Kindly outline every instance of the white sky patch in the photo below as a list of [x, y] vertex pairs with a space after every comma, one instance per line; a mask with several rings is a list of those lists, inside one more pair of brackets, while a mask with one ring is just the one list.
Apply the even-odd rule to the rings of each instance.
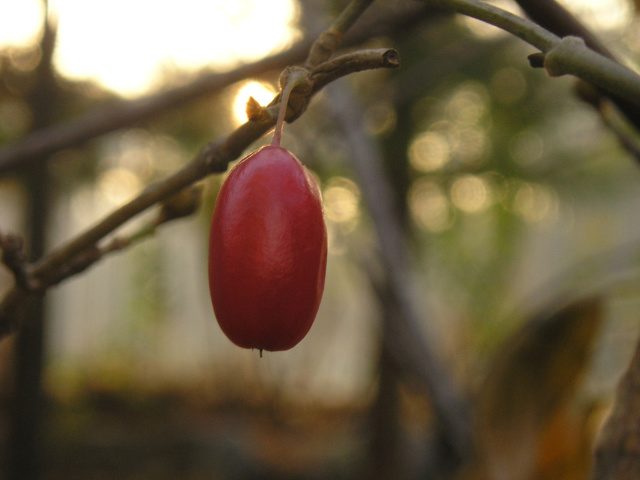
[[10, 46], [23, 47], [33, 43], [37, 37], [42, 24], [43, 13], [41, 0], [0, 0], [0, 49]]
[[[221, 0], [183, 0], [179, 2], [162, 0], [111, 0], [107, 2], [84, 0], [50, 0], [50, 11], [57, 17], [59, 26], [56, 52], [54, 60], [60, 73], [67, 78], [97, 81], [106, 87], [128, 96], [138, 95], [158, 83], [163, 71], [177, 68], [188, 71], [208, 66], [226, 68], [243, 61], [252, 61], [285, 47], [300, 37], [294, 26], [297, 13], [294, 0], [236, 0], [232, 2]], [[0, 0], [0, 47], [27, 45], [37, 37], [42, 23], [42, 6], [39, 0]]]

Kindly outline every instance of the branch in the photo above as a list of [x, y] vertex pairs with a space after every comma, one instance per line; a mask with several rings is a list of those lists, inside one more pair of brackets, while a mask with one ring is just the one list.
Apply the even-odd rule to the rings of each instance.
[[72, 147], [109, 132], [150, 119], [159, 114], [205, 95], [212, 93], [240, 80], [257, 75], [266, 71], [282, 69], [287, 65], [301, 61], [312, 43], [308, 40], [304, 40], [288, 50], [253, 63], [243, 65], [229, 72], [208, 74], [188, 85], [172, 89], [168, 91], [128, 101], [124, 101], [105, 107], [95, 109], [75, 119], [62, 124], [39, 130], [5, 147], [0, 150], [0, 173], [26, 167], [61, 149]]
[[[163, 180], [149, 186], [136, 198], [113, 212], [93, 227], [43, 258], [35, 265], [32, 273], [45, 287], [49, 282], [48, 277], [81, 252], [93, 246], [100, 240], [138, 214], [162, 200], [167, 198], [210, 174], [224, 172], [230, 162], [238, 158], [247, 147], [271, 129], [275, 124], [279, 104], [277, 103], [266, 109], [267, 115], [262, 116], [260, 122], [248, 121], [226, 137], [206, 145], [194, 159], [177, 172]], [[366, 61], [353, 63], [352, 56], [346, 56], [345, 69], [339, 68], [331, 73], [331, 78], [335, 79], [354, 72], [354, 64], [366, 70], [374, 67], [377, 58], [377, 68], [392, 68], [398, 66], [397, 62], [390, 62], [390, 58], [397, 59], [397, 54], [392, 50], [380, 49], [373, 51], [366, 51], [362, 54]], [[302, 101], [291, 102], [291, 105], [299, 105], [301, 110], [292, 112], [287, 116], [288, 120], [298, 118], [306, 108], [308, 101], [320, 88], [327, 78], [321, 64], [318, 74], [319, 79], [318, 88], [314, 82], [310, 90], [302, 94]], [[308, 74], [311, 83], [316, 75], [315, 71]]]
[[615, 59], [614, 55], [610, 52], [597, 36], [586, 27], [567, 10], [554, 0], [515, 0], [523, 10], [535, 23], [552, 32], [559, 37], [572, 36], [580, 36], [590, 48], [612, 59]]
[[544, 63], [544, 67], [550, 76], [559, 76], [570, 74], [636, 104], [640, 104], [640, 76], [630, 69], [588, 48], [582, 38], [570, 36], [563, 38], [547, 52]]
[[588, 48], [582, 40], [575, 37], [561, 38], [529, 20], [519, 17], [494, 6], [473, 0], [423, 0], [430, 4], [453, 10], [493, 25], [510, 33], [537, 48], [545, 55], [544, 65], [551, 76], [570, 74], [635, 104], [640, 103], [640, 76], [633, 71], [602, 55]]
[[[533, 21], [561, 37], [574, 36], [582, 38], [588, 47], [613, 60], [618, 61], [615, 56], [600, 40], [597, 36], [586, 27], [567, 10], [554, 0], [516, 0], [520, 6]], [[640, 106], [626, 101], [614, 95], [608, 95], [604, 92], [595, 89], [594, 94], [600, 99], [607, 96], [615, 104], [634, 125], [640, 131]]]
[[[172, 196], [210, 174], [224, 172], [230, 162], [238, 158], [247, 147], [271, 129], [276, 122], [279, 94], [269, 107], [264, 109], [259, 121], [248, 121], [227, 136], [206, 145], [194, 159], [172, 175], [149, 186], [134, 199], [109, 215], [95, 225], [41, 259], [28, 269], [30, 276], [28, 284], [32, 289], [43, 290], [85, 269], [97, 261], [107, 252], [118, 248], [99, 249], [98, 242], [132, 218], [153, 205]], [[287, 115], [288, 121], [297, 118], [305, 111], [311, 97], [329, 82], [348, 74], [371, 68], [394, 68], [398, 66], [398, 53], [387, 48], [353, 53], [320, 64], [314, 69], [304, 70], [309, 88], [300, 91], [294, 90], [297, 101], [290, 103], [296, 108]], [[0, 304], [0, 338], [17, 327], [13, 313], [17, 302], [23, 301], [26, 290], [17, 283]], [[362, 13], [362, 8], [349, 10], [351, 15], [339, 17], [340, 21], [330, 27], [329, 31], [337, 31], [355, 20], [354, 16]], [[335, 42], [322, 48], [325, 51], [335, 51], [340, 44]], [[354, 0], [352, 4], [363, 5], [362, 0]], [[322, 43], [325, 37], [321, 35], [315, 43]]]
[[374, 0], [352, 0], [337, 18], [336, 18], [331, 27], [322, 33], [312, 47], [305, 63], [305, 67], [312, 68], [321, 63], [329, 59], [335, 52], [342, 41], [343, 36], [368, 7], [369, 7]]
[[417, 300], [413, 294], [410, 263], [406, 237], [396, 215], [392, 211], [392, 194], [382, 172], [381, 153], [373, 141], [362, 132], [363, 110], [349, 93], [339, 88], [330, 88], [334, 113], [341, 129], [347, 137], [352, 148], [352, 165], [361, 186], [364, 199], [373, 221], [380, 248], [379, 252], [385, 276], [385, 288], [392, 299], [398, 315], [384, 325], [385, 345], [397, 366], [426, 390], [439, 425], [438, 434], [444, 448], [437, 461], [441, 462], [440, 468], [456, 468], [468, 457], [471, 441], [469, 426], [470, 412], [465, 400], [453, 385], [448, 371], [425, 337], [420, 326], [424, 320]]
[[[242, 65], [229, 72], [221, 73], [217, 72], [204, 75], [190, 84], [133, 100], [121, 101], [111, 105], [96, 108], [76, 118], [62, 124], [39, 130], [0, 149], [0, 174], [29, 166], [47, 159], [48, 155], [61, 150], [79, 145], [91, 139], [118, 129], [146, 121], [181, 105], [217, 91], [235, 82], [262, 74], [267, 71], [281, 70], [287, 66], [304, 61], [307, 54], [314, 43], [310, 38], [306, 38], [285, 51], [255, 62]], [[358, 23], [357, 27], [341, 36], [344, 45], [355, 45], [369, 38], [372, 31], [379, 35], [387, 35], [406, 28], [430, 16], [433, 9], [427, 7], [410, 4], [401, 8], [372, 8], [372, 13]]]
[[19, 236], [11, 234], [3, 234], [0, 231], [0, 250], [2, 253], [2, 262], [13, 274], [16, 284], [22, 288], [28, 290], [33, 287], [29, 284], [29, 275], [27, 272], [27, 257], [24, 251], [24, 240]]

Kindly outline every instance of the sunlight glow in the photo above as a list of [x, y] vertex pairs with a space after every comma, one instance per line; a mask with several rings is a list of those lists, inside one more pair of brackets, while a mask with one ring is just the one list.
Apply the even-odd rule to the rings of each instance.
[[0, 0], [0, 49], [10, 46], [19, 48], [28, 46], [34, 42], [42, 24], [43, 20], [42, 0]]
[[627, 0], [561, 0], [560, 2], [569, 10], [590, 26], [598, 30], [608, 30], [622, 27], [630, 22], [633, 18], [633, 6], [631, 1]]
[[177, 72], [192, 71], [204, 67], [229, 68], [243, 61], [251, 61], [283, 48], [299, 36], [293, 26], [297, 13], [293, 0], [276, 0], [265, 2], [259, 0], [223, 1], [183, 0], [179, 3], [148, 0], [115, 0], [97, 3], [80, 0], [51, 0], [51, 7], [59, 18], [59, 35], [55, 61], [62, 75], [73, 79], [96, 80], [108, 88], [128, 96], [137, 95], [160, 84], [164, 80]]
[[[559, 0], [563, 5], [573, 14], [589, 26], [597, 30], [610, 30], [622, 27], [630, 23], [633, 18], [633, 6], [631, 0]], [[495, 39], [508, 35], [503, 30], [486, 23], [467, 16], [458, 16], [458, 20], [477, 37], [487, 39]], [[525, 16], [517, 4], [509, 0], [487, 0], [488, 3], [521, 17]]]

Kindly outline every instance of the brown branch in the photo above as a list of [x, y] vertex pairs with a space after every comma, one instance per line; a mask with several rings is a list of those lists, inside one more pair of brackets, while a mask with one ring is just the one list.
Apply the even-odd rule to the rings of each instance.
[[[270, 116], [264, 117], [262, 122], [248, 121], [226, 137], [206, 145], [191, 162], [171, 176], [148, 187], [135, 199], [115, 211], [93, 227], [42, 259], [35, 266], [31, 274], [47, 285], [47, 277], [80, 252], [91, 247], [107, 235], [144, 210], [210, 174], [224, 172], [230, 162], [238, 158], [247, 147], [273, 127], [278, 104], [270, 106]], [[309, 78], [313, 86], [306, 94], [306, 101], [328, 82], [360, 70], [375, 68], [394, 68], [399, 65], [397, 51], [386, 49], [362, 51], [362, 61], [355, 60], [359, 52], [336, 58], [329, 73], [322, 63], [317, 71], [310, 72]], [[286, 119], [290, 120], [297, 118], [302, 114], [308, 102], [292, 102], [291, 105], [299, 105], [303, 110], [291, 112]], [[344, 69], [340, 67], [339, 59], [345, 59]]]
[[[43, 290], [87, 268], [101, 258], [103, 254], [98, 246], [98, 242], [132, 218], [153, 205], [169, 198], [208, 175], [225, 171], [229, 163], [239, 157], [248, 146], [272, 128], [275, 123], [275, 111], [278, 105], [273, 105], [266, 111], [271, 114], [264, 116], [260, 122], [249, 121], [238, 128], [226, 137], [206, 145], [194, 159], [171, 176], [148, 187], [136, 198], [113, 212], [95, 225], [41, 259], [29, 269], [31, 285], [37, 285], [37, 289]], [[340, 68], [341, 62], [333, 63], [335, 68], [326, 69], [326, 65], [306, 72], [311, 88], [297, 95], [303, 97], [303, 101], [291, 102], [301, 110], [290, 113], [291, 118], [298, 118], [306, 108], [310, 98], [329, 81], [360, 70], [374, 68], [392, 68], [398, 66], [397, 54], [394, 50], [379, 49], [372, 51], [367, 50], [362, 52], [362, 61], [354, 60], [354, 54], [343, 56], [344, 68]], [[0, 337], [16, 328], [16, 320], [11, 314], [15, 309], [15, 303], [23, 300], [25, 290], [16, 284], [0, 305]], [[361, 10], [353, 10], [351, 14], [361, 13]], [[353, 4], [360, 4], [362, 0], [354, 0]], [[317, 42], [322, 42], [322, 35]], [[337, 28], [333, 25], [329, 30]]]
[[247, 64], [225, 73], [210, 73], [187, 85], [164, 92], [128, 101], [122, 101], [106, 107], [98, 108], [68, 122], [37, 131], [23, 139], [7, 146], [0, 150], [0, 173], [26, 167], [59, 150], [81, 144], [93, 138], [127, 126], [148, 120], [166, 111], [203, 96], [217, 91], [231, 84], [246, 78], [258, 75], [266, 71], [281, 69], [288, 65], [302, 60], [312, 42], [304, 40], [288, 50], [253, 63]]
[[304, 66], [310, 69], [330, 59], [342, 42], [343, 35], [348, 31], [353, 24], [373, 2], [373, 0], [352, 0], [335, 20], [330, 28], [323, 32], [311, 48]]
[[402, 226], [392, 211], [392, 195], [389, 185], [381, 171], [382, 165], [381, 153], [375, 143], [362, 132], [363, 110], [347, 92], [339, 88], [331, 88], [333, 111], [341, 129], [348, 138], [352, 149], [351, 162], [362, 189], [363, 197], [372, 218], [380, 246], [379, 254], [385, 277], [384, 284], [379, 285], [380, 292], [392, 302], [397, 313], [393, 320], [384, 324], [385, 344], [396, 366], [428, 393], [431, 406], [436, 414], [441, 451], [439, 458], [435, 459], [444, 478], [451, 474], [450, 469], [458, 468], [469, 456], [471, 442], [469, 408], [464, 398], [451, 382], [451, 376], [423, 333], [420, 325], [424, 322], [424, 316], [414, 295], [411, 283], [411, 270], [406, 238]]
[[0, 231], [0, 250], [2, 253], [2, 262], [13, 274], [16, 284], [27, 291], [32, 289], [29, 283], [29, 275], [27, 272], [27, 266], [28, 264], [27, 257], [24, 251], [24, 239], [19, 236], [11, 234], [3, 234]]
[[[63, 149], [73, 147], [99, 136], [121, 128], [147, 121], [172, 109], [206, 95], [211, 94], [235, 82], [271, 71], [281, 70], [287, 66], [304, 61], [307, 54], [314, 43], [311, 38], [305, 38], [287, 50], [258, 61], [240, 66], [231, 71], [223, 73], [216, 72], [206, 74], [189, 84], [159, 93], [98, 108], [65, 123], [39, 130], [0, 149], [0, 174], [23, 168], [45, 160], [47, 156]], [[380, 35], [387, 35], [406, 28], [429, 17], [434, 9], [426, 6], [411, 4], [395, 8], [377, 6], [341, 38], [343, 46], [356, 45], [371, 37], [371, 32]], [[330, 51], [335, 51], [338, 44]]]
[[601, 432], [595, 454], [595, 463], [591, 480], [636, 480], [640, 471], [640, 344], [639, 342], [636, 351], [627, 371], [620, 381], [613, 410]]

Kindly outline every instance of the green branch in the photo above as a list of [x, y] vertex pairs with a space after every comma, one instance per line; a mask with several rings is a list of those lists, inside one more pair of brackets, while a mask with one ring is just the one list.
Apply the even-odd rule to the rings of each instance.
[[496, 7], [476, 0], [423, 0], [425, 3], [460, 13], [498, 27], [539, 49], [545, 56], [544, 66], [551, 76], [570, 74], [633, 103], [640, 103], [640, 76], [632, 70], [588, 48], [582, 40], [576, 37], [561, 38], [532, 22]]

